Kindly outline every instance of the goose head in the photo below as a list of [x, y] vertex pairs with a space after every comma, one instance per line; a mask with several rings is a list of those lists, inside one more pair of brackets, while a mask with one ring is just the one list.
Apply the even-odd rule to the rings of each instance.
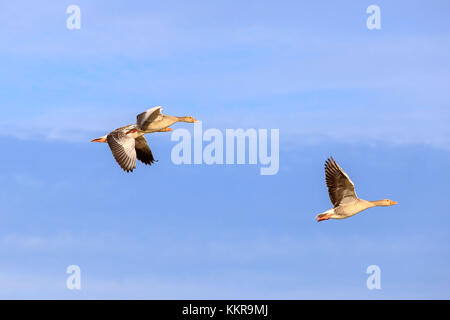
[[377, 206], [390, 206], [398, 204], [398, 202], [388, 199], [384, 199], [379, 201], [378, 202]]
[[190, 116], [185, 116], [187, 117], [182, 117], [181, 120], [182, 122], [193, 123], [197, 122], [199, 121]]

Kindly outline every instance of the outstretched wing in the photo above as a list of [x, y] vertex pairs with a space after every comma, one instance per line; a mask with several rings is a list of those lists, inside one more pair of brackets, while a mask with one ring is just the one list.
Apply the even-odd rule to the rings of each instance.
[[357, 199], [353, 183], [349, 177], [344, 171], [335, 161], [331, 156], [325, 163], [325, 178], [328, 189], [329, 196], [332, 203], [336, 208], [340, 203], [345, 203], [353, 201]]
[[132, 171], [136, 166], [136, 160], [135, 139], [132, 137], [121, 131], [114, 131], [107, 135], [107, 142], [110, 148], [115, 159], [120, 166], [123, 170], [128, 172]]
[[144, 163], [145, 164], [150, 165], [155, 162], [155, 160], [151, 151], [144, 136], [141, 136], [135, 139], [135, 147], [137, 159]]
[[153, 121], [158, 120], [162, 115], [161, 113], [162, 107], [157, 106], [159, 107], [154, 107], [149, 109], [141, 114], [137, 115], [137, 125], [141, 130], [145, 131], [145, 130]]

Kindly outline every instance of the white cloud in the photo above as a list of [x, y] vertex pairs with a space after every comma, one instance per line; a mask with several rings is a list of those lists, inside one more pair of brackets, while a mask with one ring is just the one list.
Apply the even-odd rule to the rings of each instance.
[[[381, 143], [393, 146], [398, 145], [424, 145], [445, 150], [450, 150], [450, 114], [446, 109], [436, 108], [412, 109], [406, 112], [402, 109], [396, 110], [359, 108], [335, 108], [327, 110], [314, 110], [310, 108], [297, 111], [290, 110], [285, 112], [281, 108], [279, 113], [268, 110], [264, 112], [258, 112], [258, 118], [252, 115], [253, 110], [203, 111], [199, 110], [194, 116], [202, 120], [204, 129], [211, 128], [280, 128], [280, 136], [285, 146], [289, 144], [298, 145], [319, 143], [333, 141], [344, 143]], [[56, 140], [85, 143], [96, 137], [111, 131], [118, 127], [135, 122], [132, 110], [113, 110], [104, 114], [102, 110], [93, 111], [85, 109], [77, 110], [58, 111], [33, 118], [10, 122], [3, 121], [0, 131], [0, 135], [27, 140]]]

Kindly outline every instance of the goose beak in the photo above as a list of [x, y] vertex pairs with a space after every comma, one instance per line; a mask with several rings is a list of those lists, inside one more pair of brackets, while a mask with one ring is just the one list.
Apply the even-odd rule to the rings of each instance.
[[390, 205], [395, 205], [399, 203], [395, 201], [394, 201], [391, 200], [390, 203]]
[[169, 128], [165, 128], [161, 130], [159, 131], [161, 132], [168, 132], [173, 131], [173, 129], [168, 127]]
[[91, 142], [106, 142], [106, 138], [97, 138], [90, 141]]

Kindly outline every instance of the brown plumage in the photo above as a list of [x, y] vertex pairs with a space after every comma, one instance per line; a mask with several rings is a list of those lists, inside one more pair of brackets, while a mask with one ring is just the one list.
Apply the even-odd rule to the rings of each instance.
[[336, 207], [342, 202], [344, 203], [353, 201], [357, 198], [354, 187], [353, 183], [346, 173], [340, 167], [331, 156], [325, 163], [325, 178], [328, 191], [331, 202]]
[[104, 142], [108, 143], [114, 158], [122, 169], [127, 172], [132, 172], [136, 167], [136, 158], [147, 165], [151, 165], [156, 161], [148, 144], [144, 136], [147, 133], [173, 131], [169, 126], [177, 122], [194, 122], [198, 121], [191, 117], [177, 117], [164, 115], [161, 113], [162, 107], [154, 107], [138, 115], [136, 124], [128, 125], [117, 129], [102, 137], [93, 140], [90, 142]]
[[147, 165], [150, 165], [156, 161], [154, 158], [150, 148], [149, 147], [146, 140], [144, 136], [142, 136], [135, 139], [135, 147], [137, 159]]
[[144, 136], [139, 136], [134, 138], [132, 133], [126, 133], [133, 129], [133, 125], [127, 126], [115, 130], [106, 136], [106, 141], [108, 144], [116, 161], [123, 170], [131, 173], [136, 166], [136, 158], [145, 164], [150, 165], [155, 162], [155, 160]]
[[317, 221], [321, 221], [331, 219], [344, 219], [352, 216], [366, 209], [377, 206], [389, 206], [397, 204], [397, 202], [387, 199], [375, 201], [368, 201], [357, 197], [355, 190], [354, 184], [345, 172], [335, 161], [331, 156], [325, 163], [325, 179], [330, 199], [334, 207], [316, 216]]

